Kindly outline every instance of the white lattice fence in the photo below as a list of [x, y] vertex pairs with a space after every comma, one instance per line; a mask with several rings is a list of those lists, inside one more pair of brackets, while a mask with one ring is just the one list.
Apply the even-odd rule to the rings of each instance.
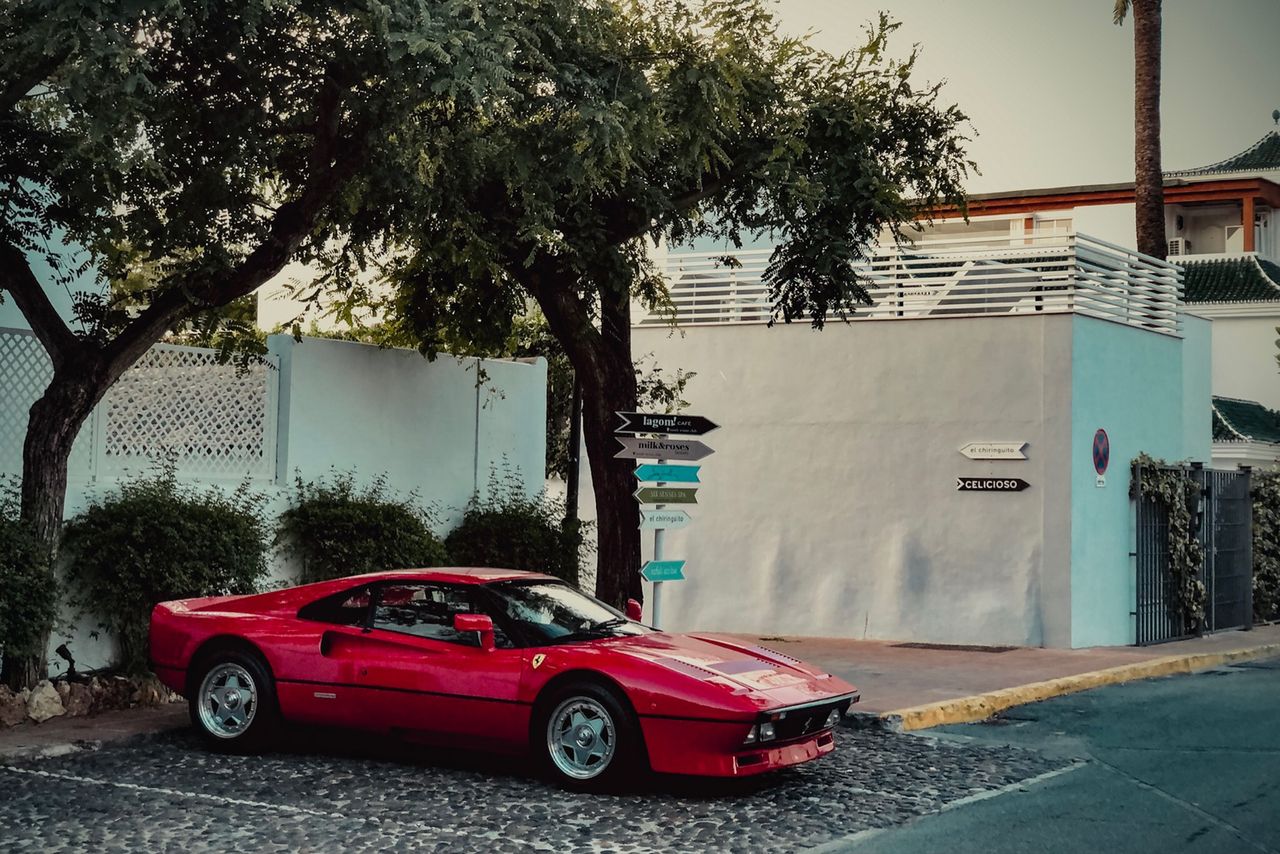
[[99, 473], [104, 477], [145, 468], [170, 454], [176, 461], [179, 473], [185, 477], [273, 479], [275, 475], [275, 402], [278, 373], [274, 362], [254, 364], [245, 369], [217, 362], [215, 350], [157, 345], [119, 379], [100, 405]]
[[[45, 390], [53, 374], [52, 364], [40, 343], [30, 331], [0, 328], [0, 474], [20, 475], [22, 467], [22, 452], [27, 426], [29, 409]], [[92, 440], [96, 418], [92, 415], [84, 426], [74, 446], [68, 471], [71, 477], [84, 478], [91, 474]]]
[[[166, 456], [174, 457], [180, 475], [188, 478], [273, 480], [276, 472], [276, 404], [279, 372], [274, 361], [240, 370], [235, 366], [218, 364], [215, 351], [158, 344], [118, 380], [82, 428], [70, 459], [69, 475], [72, 479], [109, 478], [146, 471]], [[52, 365], [39, 343], [28, 330], [0, 330], [0, 473], [19, 474], [29, 407], [41, 395], [52, 375]]]

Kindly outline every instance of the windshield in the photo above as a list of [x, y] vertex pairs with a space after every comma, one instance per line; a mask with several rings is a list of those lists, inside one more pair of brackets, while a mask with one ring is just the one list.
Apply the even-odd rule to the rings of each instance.
[[537, 643], [556, 643], [644, 633], [643, 627], [626, 619], [623, 614], [563, 583], [547, 581], [531, 582], [509, 582], [490, 585], [497, 598], [499, 606], [510, 620], [516, 623]]

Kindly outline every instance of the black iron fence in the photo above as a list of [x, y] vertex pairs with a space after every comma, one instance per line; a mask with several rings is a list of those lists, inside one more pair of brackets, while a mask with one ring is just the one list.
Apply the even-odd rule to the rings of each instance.
[[1236, 471], [1217, 471], [1194, 464], [1183, 469], [1198, 488], [1192, 524], [1205, 555], [1199, 578], [1207, 589], [1204, 626], [1190, 626], [1179, 604], [1169, 559], [1167, 511], [1156, 500], [1142, 496], [1142, 476], [1155, 474], [1140, 467], [1133, 473], [1137, 480], [1136, 605], [1136, 644], [1143, 645], [1183, 638], [1198, 632], [1251, 627], [1252, 621], [1252, 507], [1250, 495], [1251, 472], [1246, 468]]

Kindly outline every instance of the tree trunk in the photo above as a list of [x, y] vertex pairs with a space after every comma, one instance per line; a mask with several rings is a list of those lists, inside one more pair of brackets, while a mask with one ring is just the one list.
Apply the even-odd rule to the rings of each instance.
[[1135, 208], [1137, 247], [1139, 252], [1164, 259], [1167, 254], [1161, 161], [1160, 120], [1161, 36], [1161, 0], [1132, 0], [1134, 31], [1135, 69]]
[[[31, 406], [24, 445], [20, 516], [48, 551], [50, 571], [52, 572], [64, 512], [69, 459], [74, 441], [85, 421], [110, 384], [101, 381], [100, 372], [85, 363], [57, 371], [43, 395]], [[26, 656], [5, 655], [0, 675], [0, 682], [14, 689], [29, 688], [48, 675], [46, 657], [49, 630], [46, 630], [35, 654]]]
[[643, 599], [640, 571], [641, 543], [639, 525], [639, 510], [635, 497], [634, 460], [614, 458], [620, 446], [614, 437], [618, 411], [634, 411], [637, 404], [637, 389], [630, 345], [629, 299], [624, 292], [621, 307], [613, 299], [602, 307], [601, 357], [597, 363], [604, 369], [583, 377], [583, 430], [591, 469], [597, 516], [597, 558], [596, 597], [621, 609], [628, 598]]
[[552, 268], [533, 273], [527, 285], [538, 300], [552, 332], [565, 348], [582, 388], [583, 433], [591, 469], [597, 517], [597, 556], [596, 597], [616, 607], [623, 607], [627, 598], [641, 599], [639, 509], [635, 500], [634, 461], [613, 457], [621, 446], [612, 438], [617, 419], [614, 412], [635, 410], [638, 389], [631, 355], [629, 290], [624, 283], [612, 288], [602, 286], [600, 330], [595, 328], [570, 279], [560, 278]]

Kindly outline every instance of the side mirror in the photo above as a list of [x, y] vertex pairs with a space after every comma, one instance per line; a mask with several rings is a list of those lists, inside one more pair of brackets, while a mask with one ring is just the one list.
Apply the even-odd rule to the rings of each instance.
[[637, 600], [633, 598], [629, 598], [626, 602], [625, 607], [625, 615], [630, 620], [640, 622], [643, 617], [643, 608], [641, 603]]
[[496, 646], [493, 621], [488, 615], [467, 613], [469, 614], [454, 614], [454, 630], [460, 633], [476, 632], [479, 636], [479, 644], [481, 649], [487, 652], [495, 650]]

